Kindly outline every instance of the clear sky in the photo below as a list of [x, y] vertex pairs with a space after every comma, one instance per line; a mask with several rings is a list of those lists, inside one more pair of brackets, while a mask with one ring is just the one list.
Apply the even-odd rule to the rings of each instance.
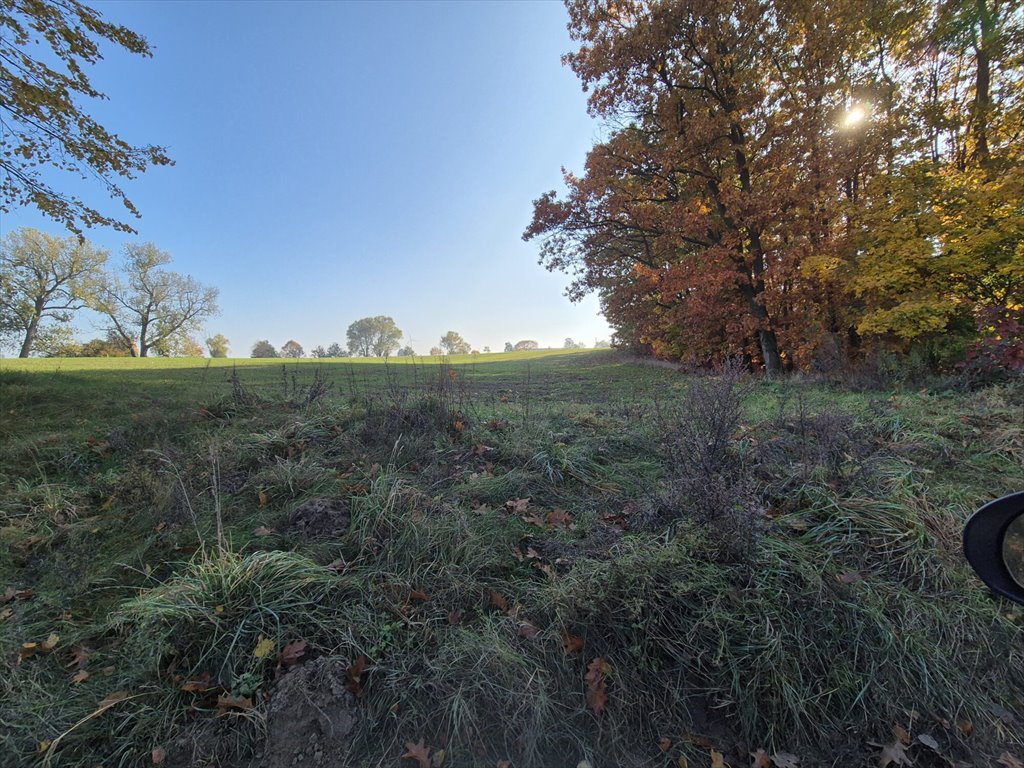
[[[571, 49], [564, 8], [558, 2], [118, 2], [91, 2], [109, 18], [147, 36], [155, 50], [152, 60], [112, 52], [92, 71], [93, 82], [111, 98], [87, 108], [126, 140], [167, 146], [176, 166], [153, 169], [123, 186], [142, 212], [137, 238], [95, 228], [86, 236], [115, 253], [126, 240], [151, 241], [172, 254], [174, 269], [221, 288], [221, 315], [207, 323], [206, 333], [224, 333], [232, 341], [232, 355], [246, 356], [255, 340], [266, 338], [277, 346], [292, 337], [306, 347], [345, 341], [345, 328], [360, 316], [392, 315], [418, 353], [426, 353], [448, 329], [458, 330], [476, 348], [500, 351], [505, 341], [534, 338], [543, 346], [561, 346], [567, 336], [590, 343], [611, 335], [594, 298], [574, 306], [562, 294], [567, 276], [549, 273], [537, 264], [537, 246], [520, 241], [537, 195], [561, 186], [560, 166], [578, 170], [600, 129], [586, 114], [584, 92], [559, 57]], [[58, 226], [23, 208], [0, 221], [2, 232], [24, 225], [58, 233]], [[81, 188], [87, 201], [108, 212], [119, 210], [97, 184]], [[82, 336], [96, 335], [86, 322]]]

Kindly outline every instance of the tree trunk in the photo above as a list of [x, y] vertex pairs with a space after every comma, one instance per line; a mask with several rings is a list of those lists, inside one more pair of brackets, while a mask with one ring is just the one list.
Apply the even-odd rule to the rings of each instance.
[[41, 300], [36, 300], [32, 317], [26, 330], [26, 334], [19, 354], [19, 358], [28, 358], [32, 349], [36, 337], [41, 316], [44, 306]]
[[987, 166], [989, 158], [988, 133], [988, 119], [991, 103], [990, 85], [991, 77], [991, 57], [990, 50], [994, 29], [994, 21], [986, 0], [975, 0], [979, 19], [980, 35], [977, 43], [976, 58], [977, 63], [974, 108], [974, 123], [975, 155], [980, 166]]

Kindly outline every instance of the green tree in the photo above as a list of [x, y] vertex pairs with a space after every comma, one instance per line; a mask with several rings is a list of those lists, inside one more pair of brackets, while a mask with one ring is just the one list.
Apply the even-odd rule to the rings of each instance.
[[347, 350], [341, 347], [339, 343], [335, 342], [335, 343], [330, 344], [326, 351], [326, 357], [333, 358], [342, 358], [348, 356]]
[[504, 345], [504, 352], [508, 353], [514, 351], [514, 347], [510, 341], [506, 341]]
[[468, 354], [471, 348], [470, 344], [458, 333], [450, 330], [440, 340], [440, 347], [448, 354]]
[[324, 358], [328, 357], [327, 352], [322, 345], [318, 345], [312, 349], [310, 353], [310, 357], [317, 359]]
[[349, 350], [353, 355], [363, 357], [387, 357], [399, 347], [402, 333], [390, 316], [375, 316], [360, 319], [352, 323], [347, 330], [347, 337]]
[[519, 340], [514, 346], [514, 351], [524, 351], [535, 350], [539, 348], [538, 342], [534, 340]]
[[59, 238], [30, 228], [23, 228], [9, 234], [0, 246], [0, 316], [9, 333], [21, 334], [19, 357], [28, 357], [41, 326], [47, 322], [69, 323], [73, 313], [94, 300], [108, 253], [76, 237]]
[[411, 346], [407, 345], [398, 350], [397, 356], [404, 357], [415, 356], [416, 354], [415, 350]]
[[40, 329], [34, 345], [34, 353], [44, 357], [79, 357], [82, 353], [82, 345], [75, 340], [73, 329], [65, 324], [59, 324]]
[[192, 277], [169, 271], [162, 268], [171, 262], [171, 257], [151, 243], [125, 245], [124, 278], [108, 275], [99, 294], [97, 308], [110, 319], [110, 330], [119, 335], [126, 345], [137, 344], [139, 357], [147, 357], [150, 349], [168, 346], [174, 337], [187, 335], [200, 327], [205, 320], [218, 313], [216, 288], [203, 286]]
[[284, 344], [280, 350], [280, 357], [296, 358], [300, 358], [304, 356], [305, 352], [301, 344], [294, 340], [289, 340]]
[[128, 213], [138, 218], [139, 212], [116, 182], [120, 179], [129, 179], [151, 166], [172, 164], [161, 146], [134, 146], [117, 136], [84, 111], [83, 102], [107, 98], [92, 83], [86, 70], [102, 58], [101, 45], [109, 44], [146, 58], [152, 54], [145, 38], [120, 25], [107, 22], [99, 12], [76, 0], [45, 2], [34, 0], [1, 0], [0, 5], [0, 105], [4, 112], [0, 141], [0, 216], [18, 205], [30, 205], [79, 235], [83, 226], [106, 225], [122, 231], [134, 232], [128, 224], [93, 208], [74, 195], [62, 192], [52, 185], [47, 166], [77, 177], [97, 178], [111, 196], [121, 201]]
[[250, 354], [251, 358], [275, 358], [279, 357], [278, 351], [276, 349], [268, 340], [261, 340], [255, 343]]
[[211, 358], [227, 358], [229, 350], [229, 340], [222, 334], [217, 334], [206, 339], [206, 344]]

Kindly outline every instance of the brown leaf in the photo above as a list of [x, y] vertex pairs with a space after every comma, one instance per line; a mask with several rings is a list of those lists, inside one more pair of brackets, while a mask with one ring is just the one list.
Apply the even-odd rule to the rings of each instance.
[[34, 657], [39, 649], [39, 644], [35, 642], [28, 642], [22, 644], [19, 650], [19, 663], [23, 662]]
[[211, 677], [209, 673], [204, 673], [197, 678], [186, 682], [180, 688], [181, 691], [191, 693], [202, 693], [214, 687], [211, 683]]
[[689, 768], [688, 759], [683, 755], [678, 756], [677, 765], [678, 768]]
[[266, 492], [261, 490], [258, 494], [258, 507], [262, 508], [267, 506], [269, 500]]
[[587, 685], [586, 698], [586, 705], [594, 714], [599, 716], [605, 711], [608, 699], [607, 694], [606, 676], [611, 670], [610, 664], [600, 657], [595, 657], [588, 666], [584, 677]]
[[47, 652], [51, 652], [56, 647], [59, 642], [60, 638], [56, 633], [51, 633], [45, 641], [40, 644], [40, 650]]
[[107, 709], [116, 704], [129, 698], [130, 695], [128, 691], [121, 690], [111, 693], [97, 704], [97, 711]]
[[520, 623], [518, 631], [519, 636], [529, 639], [535, 639], [540, 635], [541, 630], [531, 623], [527, 621], [524, 621]]
[[490, 594], [491, 603], [500, 610], [507, 612], [509, 607], [507, 599], [499, 593], [491, 589]]
[[151, 755], [152, 763], [155, 765], [162, 765], [166, 759], [166, 751], [161, 745], [153, 748]]
[[235, 710], [242, 712], [247, 712], [253, 709], [253, 704], [250, 698], [242, 696], [234, 696], [223, 694], [218, 697], [217, 705], [218, 711], [217, 717], [222, 717], [227, 715], [230, 711]]
[[668, 752], [672, 747], [672, 741], [667, 737], [663, 736], [658, 739], [658, 746], [661, 752]]
[[790, 753], [778, 752], [771, 757], [771, 759], [775, 768], [799, 768], [799, 758]]
[[13, 587], [7, 587], [2, 596], [0, 596], [0, 604], [12, 601], [29, 599], [35, 596], [35, 591], [31, 589], [17, 589]]
[[276, 532], [275, 530], [264, 526], [259, 526], [252, 532], [256, 536], [262, 537], [274, 535]]
[[0, 610], [0, 621], [5, 621], [13, 615], [13, 611], [9, 606]]
[[449, 624], [454, 626], [460, 624], [463, 616], [463, 611], [460, 609], [454, 609], [448, 613], [447, 619]]
[[409, 759], [414, 760], [418, 763], [418, 768], [431, 768], [430, 759], [430, 748], [425, 745], [423, 737], [416, 744], [410, 741], [405, 743], [406, 752], [401, 755], [401, 759]]
[[473, 446], [472, 451], [475, 455], [482, 457], [484, 454], [493, 449], [490, 447], [483, 444], [477, 444]]
[[751, 768], [772, 768], [771, 761], [767, 752], [763, 749], [759, 749], [755, 752], [749, 754], [753, 758], [753, 762]]
[[339, 574], [347, 570], [349, 566], [347, 562], [343, 559], [339, 559], [332, 562], [326, 566], [327, 569]]
[[893, 736], [905, 745], [909, 745], [911, 741], [911, 738], [907, 730], [899, 724], [895, 724], [892, 728]]
[[900, 766], [911, 766], [912, 762], [906, 753], [906, 749], [902, 743], [898, 739], [890, 744], [882, 746], [882, 750], [879, 756], [879, 768], [887, 768], [891, 765]]
[[556, 509], [547, 513], [546, 518], [547, 527], [552, 528], [570, 529], [574, 528], [572, 516], [566, 511], [560, 509]]
[[581, 637], [573, 635], [565, 631], [562, 635], [561, 643], [563, 650], [566, 654], [575, 653], [581, 651], [584, 646], [584, 639]]
[[517, 498], [505, 502], [506, 509], [513, 514], [520, 515], [525, 514], [529, 507], [530, 498], [523, 499]]
[[352, 665], [347, 668], [346, 673], [347, 682], [346, 686], [348, 690], [357, 696], [363, 696], [363, 682], [366, 672], [369, 667], [369, 663], [364, 655], [360, 655]]
[[73, 649], [70, 661], [64, 665], [66, 668], [75, 667], [82, 669], [86, 666], [90, 655], [92, 654], [92, 650], [85, 646], [80, 644]]
[[726, 765], [723, 754], [711, 748], [710, 752], [711, 762], [711, 768], [726, 768]]
[[504, 759], [497, 761], [496, 768], [512, 768], [512, 764], [511, 761]]
[[1024, 768], [1024, 762], [1018, 759], [1007, 751], [1004, 751], [997, 760], [998, 764], [1006, 768]]
[[408, 600], [413, 601], [426, 602], [430, 600], [429, 596], [425, 592], [418, 590], [411, 590]]
[[863, 580], [863, 576], [859, 573], [855, 571], [844, 571], [836, 576], [837, 580], [841, 583], [849, 585], [857, 583]]
[[957, 727], [965, 737], [970, 736], [973, 731], [973, 722], [968, 719], [962, 719], [957, 721]]
[[279, 665], [285, 668], [289, 668], [299, 663], [305, 655], [308, 648], [308, 642], [301, 639], [286, 644], [279, 653], [277, 660]]
[[89, 679], [90, 673], [84, 669], [78, 671], [71, 679], [72, 684], [79, 684], [84, 682]]

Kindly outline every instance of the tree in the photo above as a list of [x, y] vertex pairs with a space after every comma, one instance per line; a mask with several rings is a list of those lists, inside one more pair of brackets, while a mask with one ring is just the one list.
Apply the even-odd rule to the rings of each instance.
[[318, 345], [312, 349], [310, 353], [310, 356], [317, 359], [322, 358], [328, 357], [327, 352], [322, 345]]
[[585, 342], [576, 342], [570, 337], [566, 337], [563, 347], [565, 349], [582, 349], [586, 348]]
[[430, 350], [430, 355], [435, 357], [442, 356], [445, 354], [444, 350], [439, 347], [434, 346]]
[[229, 340], [222, 334], [217, 334], [206, 339], [206, 344], [211, 358], [227, 358], [229, 350]]
[[349, 349], [355, 356], [368, 357], [372, 356], [381, 357], [387, 357], [399, 347], [402, 334], [391, 317], [385, 316], [375, 316], [361, 319], [352, 323], [347, 330], [347, 336]]
[[82, 344], [76, 342], [72, 328], [65, 324], [57, 324], [41, 329], [38, 334], [34, 346], [34, 353], [44, 357], [79, 357], [82, 353]]
[[450, 330], [441, 338], [439, 346], [448, 354], [468, 354], [471, 348], [469, 343], [458, 333]]
[[251, 358], [275, 358], [279, 357], [278, 351], [276, 349], [268, 340], [261, 340], [255, 343], [250, 354]]
[[125, 245], [124, 279], [108, 275], [99, 293], [97, 308], [109, 317], [111, 330], [120, 336], [126, 344], [138, 343], [138, 356], [146, 358], [151, 348], [168, 346], [174, 337], [187, 335], [200, 327], [203, 321], [218, 313], [216, 288], [202, 286], [192, 277], [161, 269], [171, 262], [171, 257], [151, 243]]
[[489, 346], [484, 346], [483, 348], [483, 352], [484, 354], [488, 354], [492, 351], [491, 350]]
[[108, 253], [74, 237], [60, 238], [29, 228], [23, 228], [9, 234], [0, 247], [0, 316], [8, 330], [22, 335], [19, 356], [24, 358], [29, 356], [41, 324], [48, 320], [61, 324], [70, 322], [72, 313], [84, 307], [94, 298]]
[[397, 351], [397, 356], [404, 357], [415, 356], [416, 354], [415, 350], [411, 346], [407, 345]]
[[337, 343], [331, 343], [327, 350], [326, 356], [330, 358], [339, 358], [348, 356], [347, 350], [343, 348]]
[[538, 342], [534, 340], [519, 340], [514, 346], [514, 351], [522, 351], [535, 350], [539, 348]]
[[131, 346], [126, 345], [123, 340], [117, 334], [108, 332], [105, 338], [92, 340], [82, 345], [80, 353], [81, 357], [122, 357], [137, 356], [137, 351]]
[[150, 348], [151, 352], [163, 357], [203, 357], [204, 349], [197, 339], [186, 333], [178, 333], [153, 344]]
[[289, 340], [280, 348], [280, 356], [290, 358], [300, 358], [304, 356], [305, 352], [301, 344], [294, 340]]
[[138, 211], [115, 181], [130, 178], [152, 166], [172, 164], [161, 146], [132, 146], [88, 115], [82, 105], [83, 100], [107, 98], [91, 82], [86, 70], [102, 58], [100, 45], [109, 44], [146, 58], [152, 54], [146, 39], [121, 25], [106, 22], [100, 13], [76, 0], [60, 2], [27, 2], [23, 0], [5, 0], [0, 6], [0, 98], [4, 119], [0, 145], [0, 215], [8, 213], [15, 205], [30, 205], [79, 235], [84, 227], [103, 225], [133, 233], [130, 225], [99, 212], [74, 195], [61, 192], [51, 184], [47, 166], [84, 178], [97, 177], [112, 197], [120, 200], [128, 212], [138, 218]]
[[508, 353], [514, 351], [514, 347], [510, 341], [506, 341], [504, 345], [504, 352]]

